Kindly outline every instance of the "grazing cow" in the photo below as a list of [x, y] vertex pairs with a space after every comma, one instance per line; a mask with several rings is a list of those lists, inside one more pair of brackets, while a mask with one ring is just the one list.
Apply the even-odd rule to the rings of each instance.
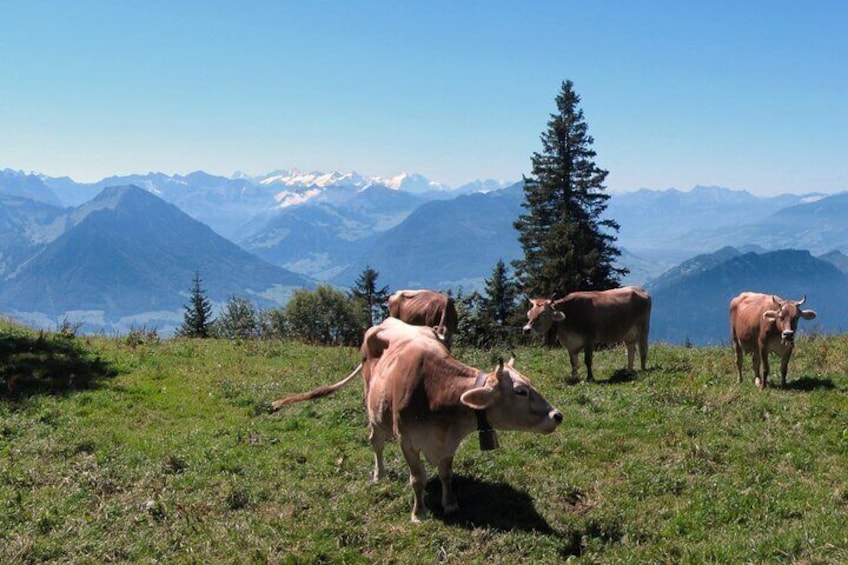
[[569, 351], [573, 378], [578, 379], [578, 354], [582, 348], [587, 371], [587, 381], [593, 381], [592, 358], [595, 345], [601, 343], [615, 343], [624, 341], [627, 349], [627, 369], [632, 371], [637, 343], [639, 349], [641, 369], [645, 370], [647, 358], [651, 307], [651, 298], [647, 292], [638, 287], [625, 287], [604, 291], [586, 291], [574, 292], [561, 299], [531, 299], [532, 308], [527, 312], [528, 322], [523, 329], [524, 334], [545, 335], [556, 322], [558, 341]]
[[394, 318], [387, 319], [366, 331], [361, 349], [362, 362], [348, 377], [334, 384], [273, 402], [272, 409], [277, 410], [285, 405], [328, 395], [339, 389], [361, 372], [364, 378], [370, 442], [375, 454], [373, 480], [384, 477], [383, 449], [385, 441], [393, 437], [397, 439], [410, 471], [410, 481], [414, 494], [412, 521], [418, 522], [428, 514], [423, 498], [426, 479], [425, 467], [420, 456], [422, 451], [428, 463], [437, 467], [442, 486], [442, 506], [446, 514], [459, 508], [452, 487], [452, 466], [454, 454], [462, 440], [476, 429], [482, 432], [492, 433], [492, 429], [528, 431], [542, 433], [552, 433], [564, 418], [514, 367], [512, 360], [487, 373], [465, 365], [455, 359], [431, 328], [411, 326]]
[[389, 297], [388, 302], [389, 316], [396, 318], [409, 324], [419, 326], [440, 327], [439, 333], [443, 335], [446, 345], [450, 347], [451, 339], [457, 328], [457, 313], [453, 299], [445, 294], [430, 290], [398, 290]]
[[[730, 301], [731, 337], [735, 351], [739, 382], [743, 381], [742, 370], [744, 353], [752, 353], [755, 382], [760, 389], [766, 388], [770, 370], [769, 361], [769, 352], [777, 353], [781, 359], [781, 385], [785, 387], [788, 366], [794, 347], [794, 336], [800, 318], [810, 320], [816, 317], [816, 311], [799, 309], [806, 300], [806, 295], [799, 301], [783, 300], [777, 296], [744, 291]], [[761, 379], [760, 372], [761, 362], [763, 370]]]

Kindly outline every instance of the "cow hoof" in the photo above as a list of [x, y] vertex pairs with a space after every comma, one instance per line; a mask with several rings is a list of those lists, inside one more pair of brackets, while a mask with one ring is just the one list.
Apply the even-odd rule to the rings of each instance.
[[755, 383], [758, 388], [762, 390], [766, 388], [767, 384], [768, 383], [764, 380], [759, 378], [755, 378]]
[[419, 524], [426, 520], [429, 514], [427, 510], [417, 513], [413, 512], [411, 516], [411, 523]]

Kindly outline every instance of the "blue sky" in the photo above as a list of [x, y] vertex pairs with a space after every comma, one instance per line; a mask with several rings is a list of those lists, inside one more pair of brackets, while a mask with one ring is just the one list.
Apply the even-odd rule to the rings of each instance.
[[451, 1], [447, 2], [365, 1], [80, 1], [0, 0], [0, 69], [0, 166], [91, 182], [110, 175], [157, 171], [182, 174], [197, 170], [226, 175], [238, 170], [258, 175], [278, 168], [349, 171], [385, 176], [408, 170], [454, 186], [479, 178], [514, 180], [531, 171], [530, 156], [537, 150], [563, 79], [573, 80], [595, 145], [598, 165], [610, 171], [606, 184], [612, 191], [716, 185], [765, 193], [848, 190], [848, 3], [763, 1]]

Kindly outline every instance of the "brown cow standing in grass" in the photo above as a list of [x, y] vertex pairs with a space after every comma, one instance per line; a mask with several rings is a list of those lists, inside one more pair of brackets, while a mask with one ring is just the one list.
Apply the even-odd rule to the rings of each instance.
[[458, 321], [456, 308], [453, 299], [445, 294], [430, 290], [422, 289], [418, 290], [398, 290], [389, 297], [387, 302], [389, 315], [411, 325], [438, 328], [438, 333], [443, 336], [446, 344], [450, 348], [452, 336], [456, 333]]
[[383, 447], [387, 439], [397, 438], [410, 471], [410, 483], [414, 492], [412, 522], [419, 522], [427, 513], [423, 496], [427, 477], [421, 457], [422, 451], [429, 464], [437, 466], [442, 486], [442, 505], [446, 514], [459, 508], [452, 487], [452, 465], [454, 455], [462, 440], [476, 429], [490, 433], [492, 429], [552, 433], [563, 419], [562, 414], [551, 405], [513, 365], [513, 360], [505, 364], [501, 361], [494, 371], [486, 372], [464, 365], [453, 357], [432, 328], [412, 326], [394, 318], [387, 319], [366, 331], [361, 349], [362, 362], [348, 377], [334, 384], [272, 402], [272, 410], [278, 410], [287, 404], [321, 397], [335, 392], [361, 372], [364, 378], [370, 442], [375, 454], [373, 480], [384, 477]]
[[[816, 311], [799, 309], [806, 302], [806, 295], [800, 301], [782, 300], [779, 296], [750, 292], [743, 292], [730, 301], [731, 338], [735, 349], [739, 383], [743, 380], [742, 371], [744, 353], [752, 353], [755, 382], [760, 389], [766, 388], [770, 370], [769, 361], [769, 352], [777, 353], [781, 359], [781, 385], [785, 387], [788, 365], [794, 349], [794, 338], [799, 319], [811, 320], [816, 317]], [[760, 372], [761, 363], [763, 370], [761, 379]]]
[[639, 287], [624, 287], [604, 291], [587, 291], [573, 292], [561, 299], [531, 299], [531, 309], [527, 312], [528, 322], [523, 329], [524, 334], [545, 335], [556, 322], [558, 341], [569, 351], [573, 380], [578, 378], [578, 354], [583, 349], [588, 381], [593, 381], [592, 361], [595, 344], [624, 342], [627, 349], [627, 369], [633, 371], [635, 351], [638, 344], [641, 369], [646, 370], [651, 309], [651, 296]]

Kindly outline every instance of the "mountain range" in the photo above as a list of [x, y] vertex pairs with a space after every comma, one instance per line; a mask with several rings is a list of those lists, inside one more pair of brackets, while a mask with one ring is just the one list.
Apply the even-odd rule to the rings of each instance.
[[[818, 316], [814, 321], [801, 323], [800, 330], [829, 333], [842, 332], [848, 329], [848, 301], [844, 297], [848, 282], [848, 275], [832, 262], [837, 256], [831, 253], [830, 258], [815, 257], [807, 250], [783, 250], [757, 253], [751, 252], [744, 253], [732, 247], [726, 247], [714, 253], [697, 256], [670, 270], [647, 284], [646, 288], [652, 296], [651, 340], [673, 343], [689, 342], [700, 345], [730, 344], [729, 321], [729, 304], [731, 299], [742, 291], [751, 290], [779, 295], [783, 299], [801, 300], [805, 295], [808, 299], [805, 308], [816, 309]], [[843, 253], [837, 252], [840, 262], [847, 258]]]
[[142, 326], [157, 327], [168, 333], [179, 326], [193, 276], [199, 273], [210, 298], [219, 303], [234, 295], [245, 296], [263, 307], [284, 304], [294, 289], [313, 285], [310, 280], [257, 258], [157, 196], [136, 186], [107, 187], [90, 201], [75, 208], [51, 208], [28, 201], [30, 208], [40, 215], [9, 215], [9, 197], [1, 198], [0, 232], [11, 233], [22, 217], [29, 218], [29, 231], [17, 232], [21, 251], [16, 254], [3, 250], [4, 268], [0, 294], [0, 310], [33, 325], [54, 326], [65, 319], [82, 325], [82, 331], [119, 330]]
[[[54, 326], [65, 317], [84, 320], [86, 330], [121, 330], [144, 322], [168, 330], [182, 320], [182, 307], [195, 272], [199, 272], [214, 302], [221, 304], [234, 294], [249, 297], [264, 307], [283, 304], [293, 289], [327, 282], [347, 289], [366, 266], [378, 270], [380, 283], [393, 289], [416, 287], [471, 290], [480, 288], [499, 259], [508, 264], [522, 254], [512, 222], [523, 212], [523, 184], [483, 180], [454, 189], [412, 173], [384, 179], [351, 173], [306, 173], [279, 171], [254, 177], [239, 172], [228, 178], [198, 171], [184, 176], [158, 173], [112, 177], [89, 184], [6, 169], [0, 175], [0, 310], [39, 326]], [[611, 196], [606, 214], [621, 224], [617, 243], [622, 252], [617, 263], [631, 270], [624, 283], [646, 285], [656, 297], [652, 339], [719, 344], [726, 336], [726, 323], [709, 321], [681, 326], [679, 313], [701, 300], [726, 317], [726, 293], [763, 287], [779, 293], [785, 280], [797, 281], [786, 290], [802, 289], [805, 275], [839, 286], [838, 274], [848, 265], [848, 233], [840, 220], [848, 211], [848, 194], [810, 194], [764, 197], [719, 187], [696, 187], [689, 191], [643, 189]], [[840, 312], [838, 293], [815, 289], [810, 293], [827, 311]], [[782, 261], [801, 260], [791, 249], [810, 251], [803, 258], [806, 271], [789, 268], [773, 271]], [[824, 315], [816, 322], [829, 332], [841, 329]], [[723, 291], [707, 299], [707, 287]], [[772, 262], [761, 264], [755, 257], [766, 257]]]

